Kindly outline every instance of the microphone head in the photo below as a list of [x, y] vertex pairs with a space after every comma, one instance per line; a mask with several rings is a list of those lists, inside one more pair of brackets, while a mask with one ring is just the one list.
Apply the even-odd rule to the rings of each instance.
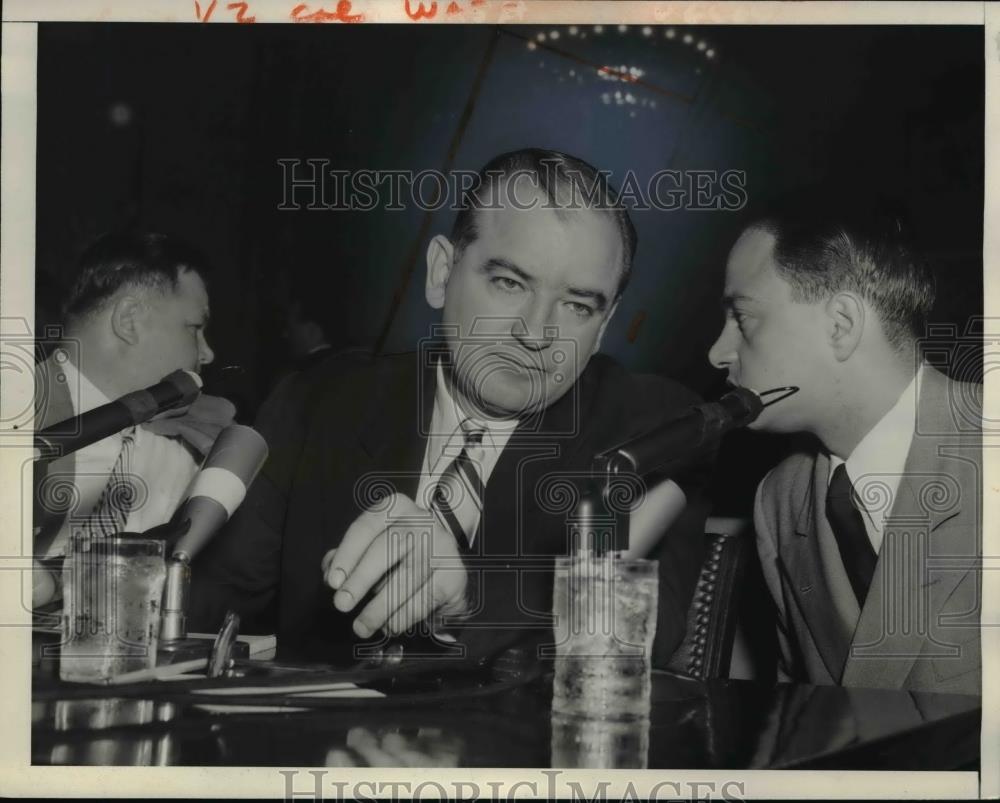
[[169, 383], [175, 387], [181, 399], [172, 406], [186, 406], [194, 402], [200, 394], [203, 383], [199, 375], [193, 371], [182, 369], [178, 369], [163, 378], [162, 382]]
[[760, 414], [764, 408], [761, 398], [755, 391], [744, 387], [737, 387], [720, 398], [719, 403], [726, 409], [732, 420], [729, 428], [735, 428], [745, 426], [753, 422]]

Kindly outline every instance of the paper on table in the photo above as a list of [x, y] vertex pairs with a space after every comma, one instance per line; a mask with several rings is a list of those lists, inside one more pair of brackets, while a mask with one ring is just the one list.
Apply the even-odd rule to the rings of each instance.
[[343, 682], [326, 682], [306, 685], [302, 684], [283, 686], [246, 686], [191, 690], [195, 693], [233, 695], [274, 695], [340, 697], [385, 697], [384, 693], [372, 689], [362, 688], [353, 683]]
[[[319, 697], [341, 697], [350, 698], [385, 697], [384, 693], [371, 689], [361, 688], [355, 684], [344, 682], [332, 682], [304, 685], [297, 685], [277, 687], [262, 687], [248, 686], [192, 690], [193, 693], [233, 695], [256, 694]], [[195, 704], [197, 708], [213, 713], [285, 713], [307, 711], [311, 709], [283, 704], [270, 705], [210, 704]], [[169, 678], [172, 680], [204, 678], [204, 675], [186, 675]]]

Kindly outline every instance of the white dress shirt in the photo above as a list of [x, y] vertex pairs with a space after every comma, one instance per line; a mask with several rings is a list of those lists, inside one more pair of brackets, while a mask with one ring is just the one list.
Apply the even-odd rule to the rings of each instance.
[[916, 387], [922, 366], [894, 405], [859, 442], [846, 461], [835, 455], [830, 454], [830, 471], [828, 482], [837, 466], [846, 462], [846, 471], [854, 489], [856, 504], [861, 512], [867, 534], [877, 555], [882, 543], [885, 518], [891, 514], [913, 436], [916, 418]]
[[[135, 503], [127, 518], [125, 528], [128, 532], [141, 532], [169, 520], [182, 500], [199, 466], [186, 447], [176, 440], [136, 427], [131, 467], [133, 476], [141, 483]], [[79, 494], [79, 503], [73, 516], [69, 516], [49, 545], [41, 545], [47, 558], [63, 554], [73, 529], [93, 511], [105, 487], [122, 447], [122, 434], [118, 433], [74, 452], [74, 482]], [[57, 361], [64, 376], [75, 416], [112, 401], [89, 380], [68, 357]]]
[[430, 506], [431, 494], [442, 474], [464, 447], [464, 434], [460, 424], [468, 418], [474, 428], [484, 430], [482, 446], [473, 457], [485, 488], [502, 452], [519, 423], [517, 419], [499, 421], [472, 417], [468, 416], [454, 399], [448, 389], [443, 369], [439, 361], [437, 368], [436, 390], [429, 434], [423, 462], [416, 503], [427, 510]]

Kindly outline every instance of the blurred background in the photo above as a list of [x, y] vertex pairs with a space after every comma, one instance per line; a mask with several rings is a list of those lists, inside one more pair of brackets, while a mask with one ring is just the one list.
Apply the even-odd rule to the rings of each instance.
[[[449, 231], [454, 212], [424, 212], [409, 202], [400, 211], [280, 211], [286, 180], [279, 160], [323, 159], [337, 170], [475, 170], [499, 152], [530, 146], [569, 151], [620, 178], [631, 170], [643, 185], [658, 169], [742, 171], [750, 202], [798, 185], [834, 179], [856, 186], [859, 196], [887, 192], [899, 198], [938, 277], [937, 336], [963, 335], [982, 312], [984, 64], [981, 28], [920, 27], [395, 26], [43, 24], [38, 27], [37, 324], [57, 322], [59, 299], [81, 250], [102, 232], [132, 226], [172, 232], [197, 243], [213, 263], [211, 344], [218, 356], [206, 372], [206, 387], [233, 399], [247, 424], [288, 361], [285, 300], [296, 291], [320, 302], [331, 343], [390, 352], [411, 349], [435, 319], [423, 299], [424, 249], [432, 234]], [[603, 348], [633, 370], [669, 375], [711, 398], [723, 392], [722, 378], [705, 357], [723, 322], [719, 298], [726, 254], [737, 233], [738, 215], [724, 210], [634, 211], [639, 240], [633, 278]], [[757, 481], [791, 444], [785, 439], [738, 432], [724, 445], [713, 491], [716, 516], [747, 517]], [[979, 366], [982, 348], [972, 341], [970, 365]]]

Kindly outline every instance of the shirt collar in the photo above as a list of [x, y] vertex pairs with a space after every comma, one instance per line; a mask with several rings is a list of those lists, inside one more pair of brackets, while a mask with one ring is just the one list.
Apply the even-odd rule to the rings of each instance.
[[895, 478], [894, 485], [898, 485], [898, 480], [903, 471], [913, 436], [916, 417], [916, 390], [919, 376], [924, 369], [922, 364], [894, 405], [860, 441], [846, 460], [830, 454], [830, 479], [837, 466], [846, 462], [846, 470], [852, 484], [869, 475], [880, 475], [883, 482], [888, 478]]
[[502, 448], [519, 424], [519, 419], [502, 420], [486, 419], [478, 417], [468, 416], [450, 392], [442, 364], [438, 360], [436, 376], [435, 407], [432, 417], [432, 436], [444, 439], [445, 443], [450, 442], [458, 434], [463, 421], [468, 421], [470, 428], [484, 430], [483, 445], [487, 447]]
[[102, 391], [96, 387], [74, 363], [68, 352], [60, 349], [55, 354], [56, 363], [60, 366], [66, 380], [67, 387], [75, 414], [79, 415], [111, 402], [110, 398]]

